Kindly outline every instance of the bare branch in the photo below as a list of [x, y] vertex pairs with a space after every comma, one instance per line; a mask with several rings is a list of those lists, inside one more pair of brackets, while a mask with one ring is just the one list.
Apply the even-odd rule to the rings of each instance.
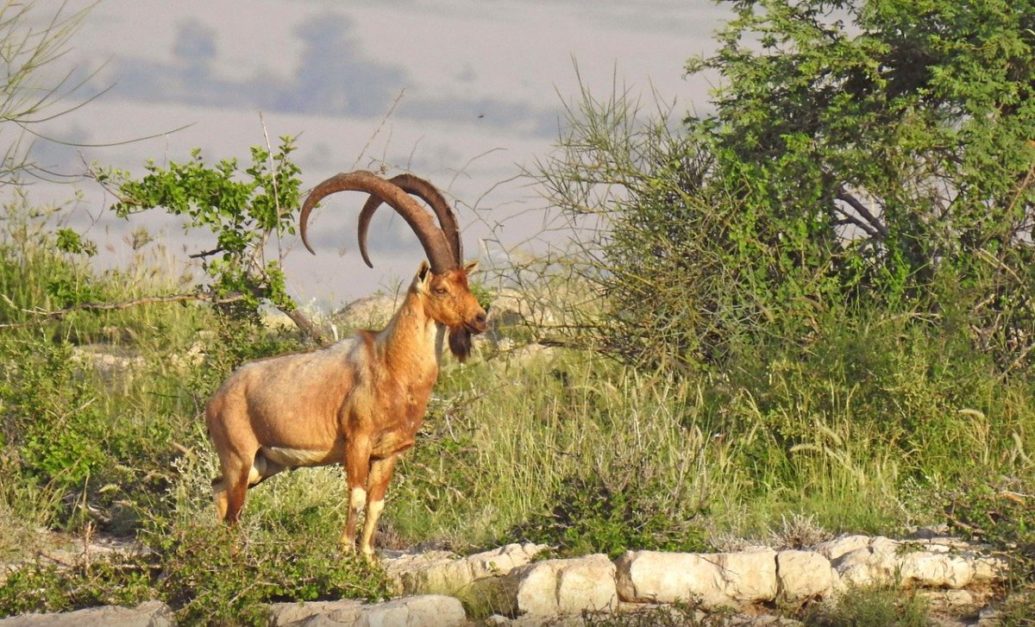
[[841, 186], [837, 193], [836, 198], [848, 204], [883, 238], [889, 234], [886, 225], [869, 210], [863, 203]]
[[[115, 311], [150, 304], [195, 301], [207, 302], [218, 305], [240, 301], [247, 297], [243, 294], [236, 294], [220, 298], [212, 298], [202, 294], [195, 293], [161, 296], [147, 297], [116, 303], [83, 303], [75, 306], [53, 311], [25, 309], [19, 310], [34, 317], [38, 320], [16, 323], [6, 323], [0, 324], [0, 328], [14, 328], [28, 326], [36, 323], [40, 318], [47, 319], [60, 319], [72, 313], [83, 311]], [[10, 300], [5, 298], [9, 304], [13, 304]]]

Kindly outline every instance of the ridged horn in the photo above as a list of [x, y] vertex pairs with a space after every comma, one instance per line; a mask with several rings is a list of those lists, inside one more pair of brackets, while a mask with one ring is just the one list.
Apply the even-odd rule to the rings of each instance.
[[343, 191], [362, 191], [379, 198], [394, 208], [406, 221], [417, 236], [428, 258], [432, 271], [439, 274], [460, 266], [454, 259], [451, 246], [443, 230], [436, 225], [431, 215], [402, 188], [368, 171], [356, 171], [348, 173], [341, 173], [325, 180], [313, 188], [303, 204], [299, 218], [300, 232], [303, 243], [310, 252], [316, 254], [307, 237], [307, 224], [311, 211], [322, 199], [331, 194]]
[[[397, 185], [405, 191], [422, 199], [431, 207], [438, 219], [440, 226], [450, 245], [457, 267], [463, 263], [463, 253], [459, 227], [457, 219], [449, 204], [438, 189], [429, 181], [408, 173], [393, 176], [389, 181]], [[362, 208], [359, 218], [358, 234], [360, 251], [364, 261], [369, 267], [373, 267], [367, 252], [366, 241], [367, 234], [373, 215], [383, 202], [378, 196], [371, 196]]]

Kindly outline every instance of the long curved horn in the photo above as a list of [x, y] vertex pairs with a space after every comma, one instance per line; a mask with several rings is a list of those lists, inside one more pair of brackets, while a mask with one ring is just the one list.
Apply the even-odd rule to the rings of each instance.
[[[439, 223], [451, 247], [457, 267], [463, 263], [463, 254], [458, 221], [448, 203], [436, 187], [427, 180], [404, 172], [388, 180], [397, 185], [405, 191], [422, 199], [432, 208], [438, 218]], [[362, 208], [359, 218], [358, 238], [361, 255], [368, 266], [373, 267], [368, 255], [366, 245], [366, 237], [372, 217], [383, 201], [378, 196], [371, 196]]]
[[422, 244], [433, 272], [441, 273], [457, 267], [450, 244], [443, 230], [435, 224], [430, 214], [422, 207], [402, 188], [368, 171], [356, 171], [348, 173], [341, 173], [325, 180], [313, 188], [303, 204], [299, 219], [301, 237], [304, 244], [311, 253], [315, 253], [307, 238], [307, 224], [310, 213], [317, 203], [328, 195], [342, 191], [363, 191], [380, 198], [391, 206], [403, 217], [413, 230]]

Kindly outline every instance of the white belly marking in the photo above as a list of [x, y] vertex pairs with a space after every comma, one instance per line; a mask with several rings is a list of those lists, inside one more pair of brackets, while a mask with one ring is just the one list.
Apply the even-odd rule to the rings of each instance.
[[329, 460], [330, 451], [311, 450], [274, 447], [263, 447], [263, 454], [270, 460], [278, 464], [288, 468], [324, 465], [335, 461], [333, 458]]

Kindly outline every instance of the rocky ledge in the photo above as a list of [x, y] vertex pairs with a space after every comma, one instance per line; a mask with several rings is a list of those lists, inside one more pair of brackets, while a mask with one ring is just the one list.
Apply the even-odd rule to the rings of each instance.
[[[701, 613], [722, 612], [725, 624], [762, 625], [797, 624], [792, 620], [767, 614], [766, 609], [831, 598], [853, 587], [886, 586], [923, 590], [937, 607], [951, 608], [944, 624], [969, 625], [995, 624], [986, 606], [990, 585], [1006, 577], [1006, 562], [951, 537], [904, 541], [849, 534], [802, 550], [776, 550], [764, 547], [726, 553], [668, 553], [652, 551], [629, 551], [614, 561], [601, 554], [568, 559], [544, 559], [548, 546], [516, 543], [467, 557], [444, 552], [383, 555], [382, 562], [400, 597], [384, 603], [366, 604], [351, 600], [271, 604], [271, 624], [283, 626], [348, 625], [580, 625], [587, 613], [601, 614], [652, 611], [676, 603], [689, 603]], [[97, 608], [62, 614], [34, 614], [0, 620], [0, 625], [124, 625], [173, 625], [172, 611], [161, 603], [149, 602], [134, 608]]]

